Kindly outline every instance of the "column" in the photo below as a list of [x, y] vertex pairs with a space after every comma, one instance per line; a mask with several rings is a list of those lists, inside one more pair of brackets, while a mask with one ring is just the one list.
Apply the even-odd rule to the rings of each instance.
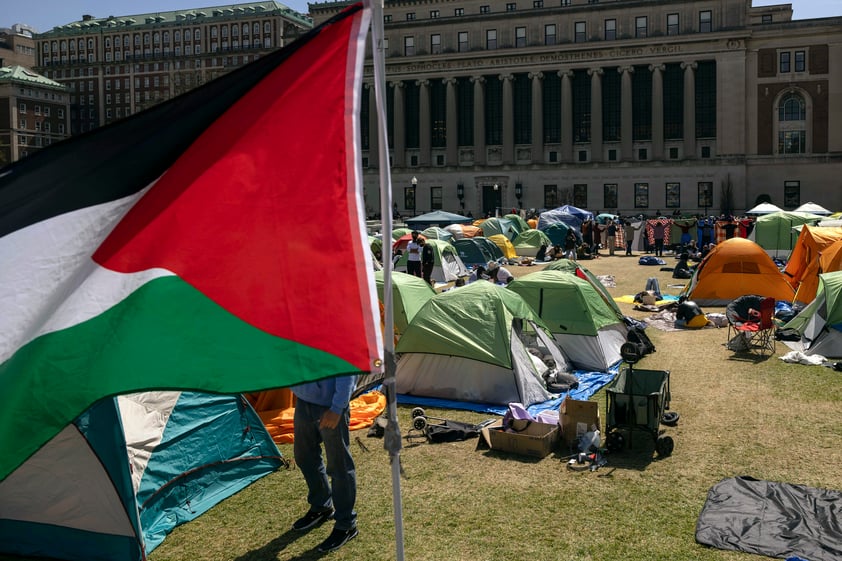
[[442, 79], [446, 86], [446, 164], [449, 166], [458, 166], [458, 128], [457, 107], [456, 88], [457, 80], [452, 77]]
[[619, 67], [618, 70], [621, 74], [621, 161], [630, 161], [634, 159], [633, 150], [633, 104], [632, 73], [635, 71], [633, 66]]
[[561, 147], [560, 162], [571, 162], [573, 159], [573, 154], [572, 131], [573, 125], [572, 106], [572, 84], [571, 80], [574, 73], [570, 70], [564, 70], [557, 72], [561, 78]]
[[542, 72], [534, 72], [527, 74], [532, 81], [532, 140], [531, 155], [532, 162], [538, 164], [544, 162], [543, 125], [543, 109], [542, 80], [544, 76]]
[[379, 168], [379, 129], [380, 125], [378, 117], [376, 102], [376, 90], [374, 84], [365, 83], [365, 87], [369, 90], [369, 146], [368, 155], [370, 168]]
[[429, 167], [431, 160], [431, 129], [430, 106], [430, 84], [429, 80], [424, 79], [416, 81], [419, 89], [419, 166], [424, 167]]
[[604, 71], [600, 68], [588, 69], [588, 73], [592, 78], [591, 92], [591, 161], [603, 161], [603, 126], [602, 95], [601, 78]]
[[684, 158], [696, 158], [696, 138], [695, 115], [695, 70], [698, 66], [696, 62], [685, 62], [680, 64], [684, 72], [684, 91], [683, 124]]
[[514, 143], [513, 120], [513, 83], [514, 77], [511, 73], [498, 76], [502, 83], [502, 164], [510, 164], [514, 163]]
[[404, 85], [402, 81], [398, 81], [391, 83], [394, 87], [393, 112], [394, 133], [393, 148], [393, 163], [392, 167], [398, 168], [402, 168], [406, 166], [405, 133], [404, 96]]
[[474, 76], [469, 79], [474, 85], [474, 165], [485, 165], [486, 161], [485, 128], [484, 89], [483, 85], [485, 81], [484, 76]]
[[652, 160], [662, 160], [664, 156], [664, 134], [663, 111], [663, 79], [662, 72], [666, 67], [662, 64], [648, 66], [652, 74]]

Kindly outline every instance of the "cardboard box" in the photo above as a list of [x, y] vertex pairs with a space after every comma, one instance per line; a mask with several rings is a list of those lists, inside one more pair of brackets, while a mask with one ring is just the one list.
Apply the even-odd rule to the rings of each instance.
[[483, 437], [491, 449], [539, 458], [544, 458], [558, 447], [559, 426], [555, 424], [548, 424], [536, 422], [532, 422], [521, 432], [508, 432], [503, 429], [501, 420], [482, 429]]
[[582, 435], [591, 430], [592, 425], [600, 429], [599, 407], [597, 402], [576, 400], [567, 396], [561, 404], [559, 414], [559, 423], [561, 426], [561, 438], [567, 447], [574, 445]]

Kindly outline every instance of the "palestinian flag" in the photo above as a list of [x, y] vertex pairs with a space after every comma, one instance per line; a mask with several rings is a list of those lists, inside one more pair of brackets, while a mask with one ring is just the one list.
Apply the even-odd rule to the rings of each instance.
[[208, 392], [234, 393], [280, 387], [337, 375], [379, 371], [381, 346], [372, 264], [364, 224], [358, 133], [359, 95], [370, 11], [358, 3], [294, 43], [191, 92], [119, 122], [53, 146], [0, 171], [0, 481], [58, 432], [102, 397], [154, 389], [189, 389]]

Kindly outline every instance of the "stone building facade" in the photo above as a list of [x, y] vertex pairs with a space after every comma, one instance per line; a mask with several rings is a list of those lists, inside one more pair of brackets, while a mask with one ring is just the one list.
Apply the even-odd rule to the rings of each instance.
[[272, 0], [222, 5], [224, 6], [121, 16], [96, 17], [89, 15], [35, 36], [37, 63], [36, 69], [47, 77], [70, 87], [71, 134], [79, 134], [128, 116], [200, 85], [224, 73], [231, 71], [289, 43], [312, 27], [312, 19]]
[[[386, 0], [384, 15], [387, 122], [394, 205], [401, 214], [416, 214], [440, 208], [479, 216], [513, 208], [551, 208], [565, 204], [624, 215], [741, 212], [766, 199], [787, 210], [809, 201], [842, 211], [842, 17], [793, 21], [791, 4], [752, 8], [750, 0]], [[362, 146], [367, 208], [373, 213], [379, 209], [379, 155], [372, 64], [369, 55], [362, 101]], [[342, 9], [346, 2], [309, 4], [316, 25]]]

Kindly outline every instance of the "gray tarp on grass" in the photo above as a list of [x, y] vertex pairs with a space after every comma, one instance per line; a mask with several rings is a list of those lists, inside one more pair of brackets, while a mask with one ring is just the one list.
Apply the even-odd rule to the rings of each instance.
[[698, 543], [726, 550], [735, 550], [778, 558], [797, 556], [812, 561], [837, 561], [842, 558], [842, 519], [838, 516], [842, 503], [842, 492], [760, 480], [745, 476], [722, 480], [711, 488], [697, 523], [695, 537]]

